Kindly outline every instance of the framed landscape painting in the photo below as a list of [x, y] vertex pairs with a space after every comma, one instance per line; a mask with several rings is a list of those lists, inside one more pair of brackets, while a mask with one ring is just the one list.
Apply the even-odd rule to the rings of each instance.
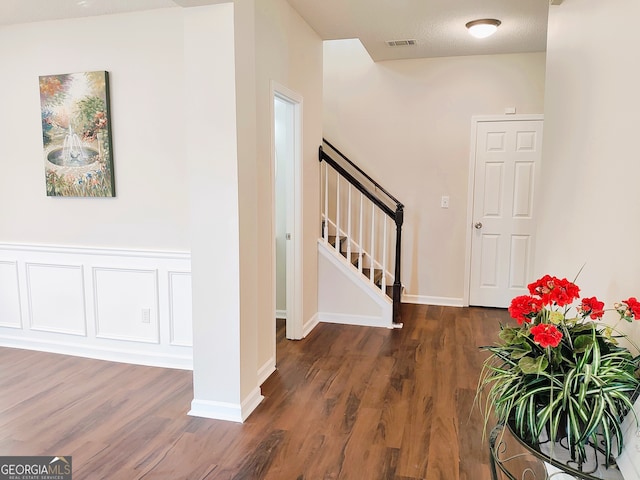
[[44, 161], [45, 167], [46, 191], [48, 196], [93, 197], [115, 197], [111, 131], [111, 121], [109, 111], [109, 91], [108, 72], [104, 71], [87, 72], [39, 76]]

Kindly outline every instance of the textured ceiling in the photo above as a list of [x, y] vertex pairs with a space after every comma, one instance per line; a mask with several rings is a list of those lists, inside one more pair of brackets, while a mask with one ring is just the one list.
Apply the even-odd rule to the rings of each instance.
[[[287, 0], [323, 39], [359, 38], [375, 61], [410, 58], [507, 53], [544, 51], [546, 47], [546, 29], [549, 0]], [[179, 6], [185, 7], [225, 2], [223, 0], [0, 0], [0, 25], [127, 12]], [[466, 33], [465, 22], [480, 18], [497, 18], [503, 22], [495, 36], [481, 40], [475, 39]], [[388, 47], [386, 40], [416, 39], [416, 46]]]
[[13, 24], [89, 16], [111, 14], [170, 7], [176, 7], [176, 3], [171, 0], [0, 0], [0, 25]]
[[[287, 0], [323, 39], [359, 38], [371, 56], [375, 61], [410, 58], [545, 51], [549, 0], [321, 0]], [[465, 27], [466, 22], [482, 18], [495, 18], [503, 21], [497, 33], [486, 39], [478, 40], [469, 35]], [[387, 47], [386, 40], [416, 39], [416, 46]]]

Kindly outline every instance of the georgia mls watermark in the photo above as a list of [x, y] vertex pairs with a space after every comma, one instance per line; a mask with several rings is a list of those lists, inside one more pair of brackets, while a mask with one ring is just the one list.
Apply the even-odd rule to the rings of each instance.
[[72, 456], [67, 456], [63, 457], [59, 456], [0, 456], [0, 480], [72, 480]]

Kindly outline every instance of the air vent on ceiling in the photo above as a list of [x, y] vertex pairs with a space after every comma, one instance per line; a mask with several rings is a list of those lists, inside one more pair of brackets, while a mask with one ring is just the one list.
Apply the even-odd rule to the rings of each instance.
[[394, 40], [386, 41], [386, 44], [390, 47], [411, 46], [415, 46], [416, 44], [416, 40], [414, 39], [409, 39], [405, 40]]

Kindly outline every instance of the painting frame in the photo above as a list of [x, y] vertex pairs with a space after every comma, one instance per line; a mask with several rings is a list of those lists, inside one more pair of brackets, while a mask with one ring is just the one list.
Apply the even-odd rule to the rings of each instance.
[[46, 192], [49, 197], [116, 197], [115, 184], [110, 103], [109, 73], [105, 71], [89, 71], [72, 73], [39, 76], [42, 134]]

